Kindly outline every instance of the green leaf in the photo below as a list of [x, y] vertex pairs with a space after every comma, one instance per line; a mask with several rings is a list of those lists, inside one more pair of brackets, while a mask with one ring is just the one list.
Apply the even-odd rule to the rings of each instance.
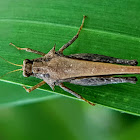
[[[20, 1], [14, 0], [12, 1], [6, 0], [0, 2], [0, 56], [14, 63], [21, 64], [24, 59], [31, 59], [39, 57], [38, 55], [17, 50], [14, 47], [7, 45], [11, 42], [20, 47], [27, 47], [47, 53], [54, 45], [56, 42], [56, 49], [58, 50], [61, 46], [69, 41], [77, 32], [81, 23], [83, 15], [88, 15], [84, 27], [80, 34], [79, 38], [65, 51], [65, 54], [82, 53], [93, 53], [106, 55], [124, 59], [136, 59], [140, 61], [139, 55], [140, 53], [140, 6], [140, 0], [120, 0], [116, 1], [112, 0], [105, 1], [89, 0], [86, 1], [82, 0], [67, 1], [63, 0], [58, 1], [52, 0], [28, 0]], [[90, 101], [118, 110], [129, 113], [139, 115], [140, 113], [140, 83], [138, 80], [137, 84], [122, 84], [93, 87], [78, 86], [66, 83], [66, 85]], [[0, 95], [0, 104], [8, 104], [20, 102], [24, 103], [47, 98], [52, 96], [54, 97], [60, 94], [71, 96], [70, 94], [65, 92], [57, 86], [55, 89], [55, 94], [48, 85], [42, 86], [41, 90], [37, 90], [30, 94], [23, 94], [24, 90], [22, 87], [19, 88], [14, 85], [10, 89], [10, 84], [4, 82], [14, 83], [18, 85], [27, 85], [32, 86], [40, 82], [41, 80], [32, 77], [28, 78], [24, 78], [21, 72], [16, 72], [5, 76], [1, 81], [0, 87], [3, 89]], [[0, 62], [1, 67], [0, 72], [0, 76], [18, 67], [12, 66], [1, 59]], [[137, 74], [138, 79], [139, 81], [140, 77]]]

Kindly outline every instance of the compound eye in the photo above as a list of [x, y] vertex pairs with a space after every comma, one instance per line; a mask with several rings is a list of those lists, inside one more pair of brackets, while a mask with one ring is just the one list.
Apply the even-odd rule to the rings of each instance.
[[33, 61], [29, 60], [30, 59], [25, 59], [23, 62], [23, 76], [26, 77], [30, 77], [28, 76], [32, 75], [32, 67]]
[[26, 72], [28, 71], [23, 71], [23, 76], [25, 77], [29, 77], [31, 75]]
[[30, 63], [32, 64], [34, 62], [28, 59], [25, 59], [24, 62], [25, 64]]

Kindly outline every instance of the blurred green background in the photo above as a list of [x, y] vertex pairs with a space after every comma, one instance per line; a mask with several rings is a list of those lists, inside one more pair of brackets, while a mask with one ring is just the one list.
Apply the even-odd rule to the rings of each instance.
[[[34, 58], [36, 55], [23, 52], [20, 52], [14, 48], [8, 46], [8, 43], [12, 42], [22, 47], [26, 47], [27, 46], [42, 51], [48, 52], [56, 42], [57, 45], [57, 49], [69, 40], [75, 34], [81, 23], [82, 15], [85, 14], [89, 17], [86, 21], [86, 29], [83, 30], [78, 40], [74, 43], [73, 47], [70, 47], [66, 54], [75, 53], [87, 53], [91, 52], [96, 53], [124, 58], [133, 59], [139, 58], [140, 50], [139, 48], [140, 44], [140, 1], [138, 0], [84, 0], [30, 0], [0, 0], [0, 55], [13, 62], [21, 64], [24, 58]], [[19, 85], [23, 84], [28, 85], [35, 85], [40, 79], [28, 78], [30, 79], [23, 78], [21, 72], [4, 76], [5, 80], [0, 79], [0, 140], [27, 139], [27, 140], [44, 139], [50, 140], [55, 139], [78, 140], [133, 140], [140, 140], [140, 120], [138, 116], [130, 115], [121, 112], [115, 111], [109, 108], [98, 105], [94, 107], [87, 104], [87, 103], [69, 98], [55, 93], [46, 85], [42, 88], [46, 90], [37, 90], [30, 94], [25, 93], [24, 89]], [[120, 85], [112, 85], [100, 87], [91, 87], [87, 88], [78, 86], [70, 86], [80, 91], [78, 93], [84, 93], [87, 89], [91, 96], [97, 95], [95, 99], [98, 103], [119, 109], [123, 109], [126, 111], [133, 111], [130, 113], [140, 114], [139, 92], [139, 83], [135, 85], [126, 84]], [[16, 68], [0, 60], [0, 74], [2, 75], [11, 70]], [[56, 92], [66, 94], [64, 91], [56, 87]], [[126, 96], [129, 95], [130, 99], [126, 98], [121, 98]]]
[[[139, 117], [119, 112], [97, 105], [95, 107], [91, 106], [84, 102], [75, 100], [65, 97], [60, 96], [55, 98], [44, 101], [34, 103], [30, 104], [25, 104], [17, 106], [13, 106], [9, 105], [1, 108], [0, 111], [0, 140], [11, 140], [20, 139], [35, 140], [42, 139], [53, 140], [57, 139], [72, 140], [133, 140], [139, 140], [140, 136], [140, 121]], [[7, 83], [2, 86], [2, 92], [7, 92], [11, 90], [11, 96], [14, 92], [19, 90], [20, 86]], [[8, 91], [7, 89], [8, 86]]]

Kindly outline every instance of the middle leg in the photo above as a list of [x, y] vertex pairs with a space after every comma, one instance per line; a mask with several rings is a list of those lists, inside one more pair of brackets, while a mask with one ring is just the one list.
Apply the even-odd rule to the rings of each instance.
[[59, 53], [63, 53], [64, 49], [65, 49], [69, 46], [78, 38], [79, 34], [83, 27], [86, 16], [84, 14], [83, 18], [82, 23], [76, 35], [68, 42], [59, 49]]
[[65, 84], [61, 83], [58, 85], [64, 90], [75, 96], [80, 99], [84, 100], [85, 101], [91, 105], [93, 105], [94, 107], [95, 104], [87, 100], [77, 93], [68, 88], [69, 87], [67, 87], [63, 85]]

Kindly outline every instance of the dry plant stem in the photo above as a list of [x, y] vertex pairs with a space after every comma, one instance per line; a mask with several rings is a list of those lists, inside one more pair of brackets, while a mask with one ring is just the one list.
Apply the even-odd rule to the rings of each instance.
[[12, 43], [8, 44], [11, 45], [15, 47], [19, 50], [24, 50], [28, 52], [34, 53], [40, 55], [45, 56], [45, 53], [43, 53], [39, 51], [28, 48], [21, 48], [16, 46]]
[[65, 49], [69, 46], [78, 38], [79, 34], [83, 27], [86, 16], [84, 14], [83, 18], [82, 23], [77, 33], [69, 42], [62, 46], [59, 50], [60, 53], [63, 53], [64, 49]]
[[70, 93], [76, 97], [85, 101], [90, 104], [94, 106], [95, 104], [92, 103], [87, 100], [77, 93], [68, 88], [69, 87], [67, 87], [63, 85], [65, 84], [61, 83], [58, 85], [64, 90]]
[[27, 92], [31, 92], [31, 91], [35, 90], [35, 89], [40, 87], [46, 83], [47, 82], [43, 81], [34, 86], [28, 89], [24, 86], [23, 87]]

